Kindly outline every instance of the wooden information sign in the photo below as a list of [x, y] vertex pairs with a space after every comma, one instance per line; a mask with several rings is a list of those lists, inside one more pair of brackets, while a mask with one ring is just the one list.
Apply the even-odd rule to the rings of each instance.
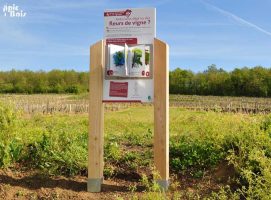
[[[122, 10], [113, 10], [105, 11], [105, 39], [98, 42], [90, 47], [90, 75], [89, 90], [90, 94], [89, 127], [88, 158], [88, 192], [100, 192], [102, 187], [103, 180], [104, 158], [104, 102], [112, 101], [113, 102], [149, 102], [154, 104], [154, 162], [155, 168], [160, 176], [159, 180], [155, 180], [163, 190], [167, 190], [169, 183], [169, 62], [169, 48], [167, 44], [155, 38], [155, 9], [126, 9]], [[116, 26], [118, 33], [123, 35], [116, 37]], [[142, 31], [146, 31], [144, 37], [141, 36]], [[129, 29], [136, 30], [135, 33], [131, 33]], [[128, 37], [125, 31], [129, 32]], [[138, 30], [134, 28], [139, 26]]]

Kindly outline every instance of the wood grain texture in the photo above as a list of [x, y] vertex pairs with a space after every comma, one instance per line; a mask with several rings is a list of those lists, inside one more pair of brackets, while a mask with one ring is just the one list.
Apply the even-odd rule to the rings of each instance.
[[90, 47], [90, 72], [89, 91], [90, 95], [89, 110], [89, 125], [88, 160], [88, 179], [103, 178], [104, 159], [103, 161], [104, 131], [104, 106], [102, 102], [103, 92], [103, 75], [105, 63], [104, 62], [104, 41], [101, 40], [95, 44]]
[[154, 39], [154, 161], [155, 167], [157, 171], [161, 177], [158, 179], [165, 180], [169, 180], [169, 71], [168, 54], [169, 48], [167, 44], [157, 39]]

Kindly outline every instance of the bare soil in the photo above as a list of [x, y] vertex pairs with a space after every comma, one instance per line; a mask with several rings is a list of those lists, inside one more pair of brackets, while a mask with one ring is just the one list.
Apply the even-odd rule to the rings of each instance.
[[77, 176], [70, 178], [65, 177], [61, 176], [54, 176], [52, 177], [43, 175], [36, 172], [17, 172], [9, 170], [0, 170], [0, 199], [83, 199], [91, 199], [95, 200], [100, 199], [114, 199], [120, 196], [124, 197], [128, 195], [129, 191], [128, 187], [130, 183], [126, 181], [122, 180], [105, 180], [102, 186], [102, 193], [92, 193], [86, 192], [87, 188], [87, 178], [82, 176]]
[[[139, 180], [135, 182], [134, 177], [129, 180], [129, 177], [121, 177], [104, 180], [104, 184], [102, 186], [102, 192], [98, 193], [91, 193], [87, 192], [87, 177], [83, 176], [77, 176], [70, 178], [62, 176], [50, 176], [42, 174], [37, 171], [22, 171], [17, 168], [15, 169], [10, 169], [0, 170], [0, 199], [6, 200], [19, 199], [25, 200], [36, 199], [48, 200], [59, 199], [67, 200], [70, 199], [91, 200], [116, 199], [121, 196], [124, 199], [128, 199], [134, 195], [140, 196], [144, 194], [144, 188], [139, 184]], [[221, 185], [229, 184], [229, 177], [235, 176], [231, 167], [221, 163], [219, 166], [211, 171], [206, 172], [202, 178], [194, 178], [188, 175], [180, 175], [172, 178], [176, 186], [175, 188], [171, 189], [168, 195], [171, 196], [174, 191], [178, 191], [185, 195], [189, 193], [196, 193], [205, 196], [209, 194], [213, 191], [217, 191]], [[137, 189], [133, 194], [129, 188], [130, 185], [134, 185], [137, 184]]]

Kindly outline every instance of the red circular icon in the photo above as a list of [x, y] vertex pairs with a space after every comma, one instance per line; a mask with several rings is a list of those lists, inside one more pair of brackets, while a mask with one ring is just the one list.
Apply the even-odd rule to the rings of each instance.
[[150, 73], [148, 72], [146, 72], [146, 76], [150, 76]]
[[143, 69], [142, 74], [143, 77], [145, 75], [145, 71]]

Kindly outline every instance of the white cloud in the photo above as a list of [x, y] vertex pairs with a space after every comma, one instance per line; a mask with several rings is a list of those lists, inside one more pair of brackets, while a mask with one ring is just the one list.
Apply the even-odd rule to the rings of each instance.
[[31, 34], [29, 33], [31, 32], [26, 31], [17, 24], [14, 20], [17, 20], [15, 19], [9, 19], [4, 17], [0, 17], [0, 39], [1, 43], [8, 43], [12, 45], [12, 44], [16, 44], [17, 46], [24, 45], [30, 46], [31, 45], [40, 44], [40, 38]]
[[[269, 54], [266, 53], [266, 49], [264, 48], [253, 46], [247, 45], [241, 46], [238, 44], [232, 45], [234, 44], [225, 43], [221, 43], [223, 44], [194, 44], [182, 46], [183, 45], [177, 45], [170, 47], [170, 56], [177, 58], [194, 59], [207, 59], [230, 60], [238, 60], [242, 59], [246, 61], [251, 60], [259, 59], [260, 60], [269, 60], [270, 58]], [[255, 54], [255, 49], [257, 53], [258, 52], [259, 53]]]
[[151, 6], [158, 7], [169, 3], [173, 0], [162, 0], [158, 1], [152, 1], [154, 2], [148, 1], [148, 4], [140, 5], [140, 7], [147, 7]]
[[53, 56], [51, 57], [58, 56], [88, 56], [89, 54], [89, 47], [87, 46], [83, 46], [67, 44], [61, 44], [47, 43], [46, 45], [44, 44], [42, 49], [39, 47], [36, 48], [34, 47], [30, 49], [23, 49], [5, 48], [1, 48], [0, 50], [0, 54], [5, 56], [5, 57], [17, 55], [24, 56], [24, 55], [41, 56]]
[[218, 12], [223, 15], [232, 19], [240, 24], [245, 25], [256, 30], [265, 34], [269, 36], [271, 36], [271, 32], [262, 28], [257, 25], [242, 18], [232, 13], [222, 9], [218, 7], [206, 2], [202, 0], [200, 1], [207, 6], [207, 7], [212, 9]]
[[91, 8], [96, 9], [97, 7], [101, 7], [106, 5], [107, 3], [108, 2], [103, 0], [97, 1], [88, 1], [84, 0], [78, 1], [66, 1], [60, 0], [56, 1], [46, 0], [42, 0], [40, 1], [36, 1], [33, 5], [29, 4], [26, 6], [25, 7], [30, 10], [38, 10], [36, 11], [45, 10], [50, 10], [48, 11], [65, 9], [67, 10], [86, 9], [90, 10], [89, 9]]
[[230, 23], [213, 22], [203, 22], [193, 21], [189, 20], [191, 21], [162, 21], [156, 22], [160, 24], [158, 25], [169, 26], [181, 27], [186, 26], [193, 26], [197, 27], [201, 26], [204, 27], [221, 26], [232, 26], [232, 24]]

